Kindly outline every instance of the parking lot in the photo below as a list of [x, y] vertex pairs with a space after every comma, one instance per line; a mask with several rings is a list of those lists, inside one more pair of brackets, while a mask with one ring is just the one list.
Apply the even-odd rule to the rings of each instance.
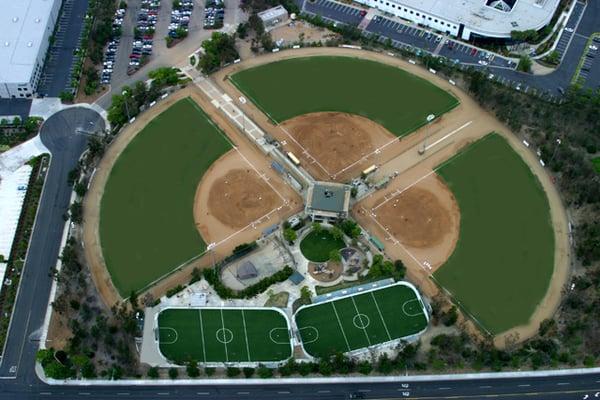
[[[598, 51], [600, 47], [600, 37], [594, 37], [591, 43], [585, 50], [577, 82], [581, 84], [585, 84], [589, 77], [592, 69], [595, 65], [595, 63], [597, 68], [597, 57], [600, 53]], [[597, 80], [595, 83], [598, 84]]]
[[357, 26], [363, 18], [360, 12], [360, 9], [343, 4], [334, 2], [327, 0], [316, 0], [315, 2], [307, 1], [304, 4], [304, 10], [307, 12], [318, 15], [324, 18], [350, 25]]
[[37, 93], [43, 96], [58, 97], [61, 92], [66, 91], [72, 91], [71, 82], [71, 78], [74, 62], [74, 50], [79, 47], [84, 18], [88, 4], [87, 0], [78, 1], [72, 0], [64, 0], [61, 13], [57, 22], [55, 38], [54, 42], [48, 51], [48, 55], [40, 81], [38, 85]]
[[566, 52], [572, 39], [576, 29], [577, 25], [581, 18], [585, 9], [585, 4], [578, 2], [575, 5], [571, 15], [565, 27], [564, 27], [559, 40], [555, 49], [560, 56], [561, 61]]

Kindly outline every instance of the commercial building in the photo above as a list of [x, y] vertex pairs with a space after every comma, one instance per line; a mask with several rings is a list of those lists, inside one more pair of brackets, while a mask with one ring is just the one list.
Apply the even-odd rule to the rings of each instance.
[[61, 0], [0, 0], [1, 13], [0, 20], [0, 98], [29, 98], [33, 96], [40, 78], [49, 44], [60, 10]]
[[305, 212], [313, 221], [320, 222], [333, 222], [338, 219], [347, 217], [350, 203], [351, 191], [349, 186], [344, 184], [325, 182], [315, 182], [315, 184], [310, 186], [307, 193]]
[[540, 30], [550, 23], [559, 5], [560, 0], [355, 0], [358, 2], [396, 16], [466, 40], [478, 37], [485, 38], [511, 38], [511, 31]]

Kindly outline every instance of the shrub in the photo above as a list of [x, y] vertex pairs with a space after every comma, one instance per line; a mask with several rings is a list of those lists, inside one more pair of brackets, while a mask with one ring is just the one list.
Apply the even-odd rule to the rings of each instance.
[[169, 377], [172, 379], [176, 379], [178, 376], [178, 369], [176, 368], [170, 368], [168, 372]]
[[148, 369], [147, 374], [148, 377], [153, 379], [157, 379], [159, 376], [159, 371], [157, 367], [152, 367]]

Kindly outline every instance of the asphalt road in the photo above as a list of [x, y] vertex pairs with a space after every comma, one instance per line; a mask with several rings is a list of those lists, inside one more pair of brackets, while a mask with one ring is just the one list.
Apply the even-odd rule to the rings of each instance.
[[[79, 128], [90, 131], [104, 128], [104, 122], [96, 112], [86, 108], [77, 107], [61, 111], [44, 122], [40, 133], [43, 143], [50, 151], [52, 155], [26, 259], [22, 278], [0, 368], [0, 377], [14, 379], [21, 384], [39, 384], [33, 371], [39, 336], [45, 315], [52, 281], [49, 272], [56, 264], [65, 221], [63, 217], [67, 210], [72, 190], [67, 183], [68, 174], [76, 165], [80, 156], [86, 147], [88, 136], [75, 131]], [[10, 381], [0, 381], [0, 385], [6, 386]], [[6, 388], [0, 387], [0, 393]]]

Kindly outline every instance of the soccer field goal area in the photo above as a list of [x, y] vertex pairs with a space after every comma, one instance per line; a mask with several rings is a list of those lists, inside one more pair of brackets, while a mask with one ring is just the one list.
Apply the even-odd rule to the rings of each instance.
[[425, 331], [429, 321], [428, 312], [417, 290], [410, 283], [400, 282], [391, 286], [365, 291], [315, 304], [301, 307], [294, 316], [300, 338], [305, 352], [314, 357], [328, 356], [336, 352], [351, 353], [401, 340], [410, 340]]

